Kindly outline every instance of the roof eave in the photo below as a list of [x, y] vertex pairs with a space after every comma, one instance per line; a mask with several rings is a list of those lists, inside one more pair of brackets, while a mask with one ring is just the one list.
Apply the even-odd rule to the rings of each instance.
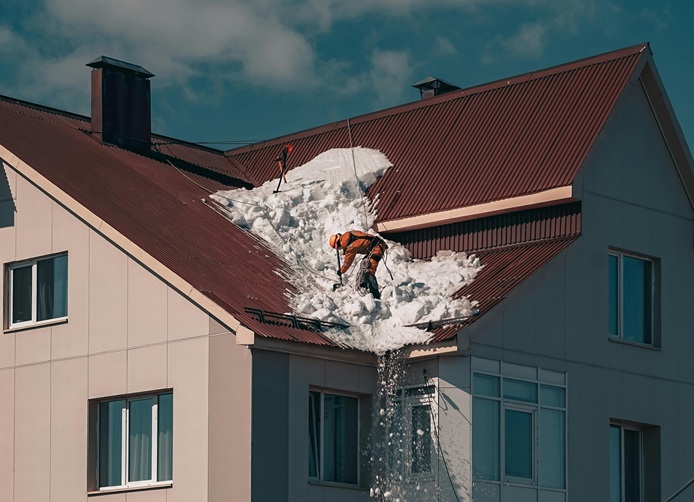
[[254, 334], [250, 329], [245, 327], [230, 313], [134, 243], [97, 215], [88, 209], [14, 154], [4, 146], [0, 144], [0, 160], [11, 168], [94, 230], [170, 285], [184, 296], [237, 335], [242, 335], [245, 340], [253, 344]]
[[385, 221], [380, 221], [375, 224], [375, 230], [381, 233], [401, 232], [448, 224], [506, 213], [541, 207], [543, 207], [577, 201], [573, 186], [568, 185], [530, 194], [479, 204], [444, 211], [405, 218]]

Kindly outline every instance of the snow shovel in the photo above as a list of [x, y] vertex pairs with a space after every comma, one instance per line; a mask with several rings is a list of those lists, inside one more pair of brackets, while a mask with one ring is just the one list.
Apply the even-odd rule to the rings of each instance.
[[339, 249], [336, 249], [336, 253], [338, 269], [338, 274], [340, 281], [339, 283], [334, 283], [331, 290], [335, 291], [339, 288], [343, 286], [342, 278], [342, 274], [339, 272], [341, 267], [339, 255]]

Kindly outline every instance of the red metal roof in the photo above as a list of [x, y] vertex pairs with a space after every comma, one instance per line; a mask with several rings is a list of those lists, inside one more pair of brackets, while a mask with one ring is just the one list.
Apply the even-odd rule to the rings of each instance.
[[476, 321], [504, 299], [517, 287], [541, 267], [547, 263], [581, 236], [577, 235], [558, 239], [547, 240], [508, 247], [499, 248], [478, 253], [483, 268], [471, 284], [464, 287], [456, 293], [454, 297], [466, 297], [477, 302], [479, 314], [461, 325], [444, 327], [433, 330], [432, 341], [444, 341], [454, 338], [460, 330]]
[[10, 100], [0, 99], [0, 143], [23, 161], [141, 248], [230, 313], [250, 329], [261, 336], [326, 345], [334, 345], [324, 335], [297, 329], [261, 324], [244, 311], [245, 307], [284, 313], [290, 311], [286, 295], [293, 287], [277, 274], [286, 272], [291, 268], [250, 234], [235, 226], [202, 201], [213, 190], [238, 186], [240, 181], [233, 178], [234, 168], [221, 154], [184, 145], [170, 146], [167, 151], [197, 164], [224, 168], [229, 174], [227, 178], [207, 179], [204, 171], [190, 172], [187, 164], [176, 170], [161, 156], [148, 157], [97, 142], [88, 132], [90, 122], [86, 119]]
[[[325, 345], [335, 345], [320, 333], [261, 323], [243, 310], [247, 307], [282, 313], [290, 312], [287, 296], [293, 287], [280, 276], [291, 268], [250, 234], [238, 228], [202, 201], [213, 190], [261, 183], [277, 176], [274, 160], [283, 145], [291, 141], [295, 146], [288, 166], [302, 165], [327, 149], [360, 146], [379, 149], [395, 164], [371, 189], [370, 195], [379, 195], [380, 221], [422, 214], [531, 193], [570, 184], [647, 45], [641, 45], [562, 66], [433, 98], [227, 152], [226, 156], [217, 151], [156, 136], [153, 155], [144, 156], [98, 142], [89, 133], [89, 118], [0, 97], [0, 144], [228, 312], [260, 336]], [[529, 219], [520, 214], [402, 234], [400, 240], [425, 256], [445, 247], [477, 252], [485, 266], [473, 283], [456, 293], [478, 301], [482, 316], [528, 277], [577, 238], [580, 228], [580, 205], [568, 205], [560, 210], [538, 210]], [[460, 327], [445, 327], [434, 331], [435, 341], [454, 338]]]
[[381, 150], [394, 165], [368, 192], [372, 198], [378, 195], [378, 221], [385, 221], [447, 210], [529, 194], [571, 184], [577, 172], [648, 44], [635, 46], [579, 61], [420, 101], [229, 151], [227, 155], [246, 167], [256, 180], [262, 182], [277, 177], [273, 160], [283, 144], [290, 142], [296, 146], [288, 163], [290, 168], [304, 163], [328, 149], [361, 146]]
[[527, 210], [411, 231], [388, 234], [388, 238], [405, 246], [413, 258], [426, 259], [431, 257], [441, 250], [451, 250], [470, 254], [490, 249], [580, 234], [582, 221], [581, 202]]

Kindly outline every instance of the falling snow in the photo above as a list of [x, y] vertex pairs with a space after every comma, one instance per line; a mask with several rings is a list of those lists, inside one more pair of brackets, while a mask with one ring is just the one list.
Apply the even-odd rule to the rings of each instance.
[[406, 248], [386, 239], [389, 251], [376, 272], [382, 296], [379, 302], [370, 295], [361, 296], [355, 291], [354, 284], [359, 257], [342, 280], [345, 284], [333, 292], [333, 284], [338, 283], [336, 252], [327, 243], [332, 234], [355, 230], [370, 232], [377, 214], [378, 201], [371, 202], [364, 193], [392, 164], [379, 151], [362, 148], [328, 150], [304, 165], [289, 170], [279, 192], [275, 194], [279, 178], [251, 190], [242, 189], [216, 193], [214, 199], [226, 207], [233, 222], [264, 240], [269, 247], [294, 267], [281, 273], [296, 286], [298, 293], [289, 296], [293, 314], [350, 325], [348, 329], [332, 330], [326, 334], [340, 345], [380, 354], [411, 344], [428, 343], [430, 336], [426, 331], [405, 325], [470, 315], [475, 306], [467, 299], [452, 299], [451, 295], [474, 278], [480, 267], [479, 260], [464, 253], [441, 252], [429, 260], [413, 260]]

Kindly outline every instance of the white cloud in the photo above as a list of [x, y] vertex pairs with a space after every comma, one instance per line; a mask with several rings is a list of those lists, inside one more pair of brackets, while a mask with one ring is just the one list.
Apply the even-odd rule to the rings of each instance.
[[369, 73], [369, 80], [378, 99], [383, 104], [392, 104], [397, 103], [405, 90], [409, 88], [412, 67], [409, 55], [406, 51], [381, 51], [377, 50], [372, 53], [371, 60], [371, 69]]
[[[404, 49], [409, 40], [389, 51], [380, 49], [375, 41], [369, 60], [360, 55], [320, 58], [316, 48], [330, 38], [330, 27], [339, 22], [359, 23], [358, 19], [400, 17], [416, 24], [424, 14], [434, 9], [458, 15], [489, 15], [511, 7], [533, 13], [549, 13], [547, 20], [528, 23], [510, 37], [493, 39], [485, 55], [487, 62], [508, 56], [528, 58], [540, 56], [547, 41], [560, 25], [568, 29], [576, 25], [595, 0], [441, 0], [434, 5], [419, 0], [134, 0], [35, 0], [44, 2], [43, 9], [32, 10], [33, 16], [25, 19], [21, 33], [0, 25], [0, 57], [17, 67], [15, 86], [28, 99], [44, 101], [48, 96], [50, 104], [84, 112], [89, 90], [85, 64], [101, 54], [139, 64], [156, 74], [156, 87], [177, 86], [185, 99], [212, 101], [221, 96], [227, 82], [282, 91], [320, 89], [325, 93], [346, 96], [369, 91], [377, 104], [394, 104], [410, 88], [413, 56]], [[457, 49], [445, 34], [437, 34], [428, 54], [435, 57], [449, 57], [457, 54]]]
[[[529, 59], [538, 58], [543, 55], [548, 27], [540, 23], [522, 25], [514, 35], [506, 38], [499, 37], [492, 42], [491, 47], [496, 52], [501, 52], [508, 58], [518, 58]], [[491, 52], [485, 53], [486, 62], [493, 62], [495, 55]]]
[[125, 57], [151, 67], [153, 72], [165, 76], [187, 78], [197, 73], [195, 65], [202, 62], [212, 65], [211, 74], [217, 64], [235, 77], [275, 86], [287, 87], [310, 80], [314, 61], [313, 49], [302, 34], [281, 22], [280, 12], [268, 8], [269, 2], [257, 4], [239, 1], [225, 2], [214, 0], [149, 0], [145, 2], [130, 0], [53, 0], [47, 4], [51, 16], [59, 22], [59, 28], [65, 36], [122, 42]]
[[452, 56], [457, 54], [458, 52], [455, 46], [451, 43], [449, 39], [441, 35], [437, 35], [434, 43], [433, 54], [438, 57], [447, 57]]
[[[537, 0], [536, 2], [528, 1], [528, 13], [536, 12], [539, 16], [538, 20], [521, 24], [515, 33], [509, 36], [496, 36], [487, 45], [482, 58], [483, 62], [489, 64], [502, 60], [517, 59], [537, 59], [543, 57], [545, 49], [551, 38], [556, 33], [577, 33], [584, 22], [589, 19], [593, 18], [598, 14], [599, 7], [595, 0], [561, 0], [553, 1]], [[529, 8], [534, 7], [534, 11]]]

